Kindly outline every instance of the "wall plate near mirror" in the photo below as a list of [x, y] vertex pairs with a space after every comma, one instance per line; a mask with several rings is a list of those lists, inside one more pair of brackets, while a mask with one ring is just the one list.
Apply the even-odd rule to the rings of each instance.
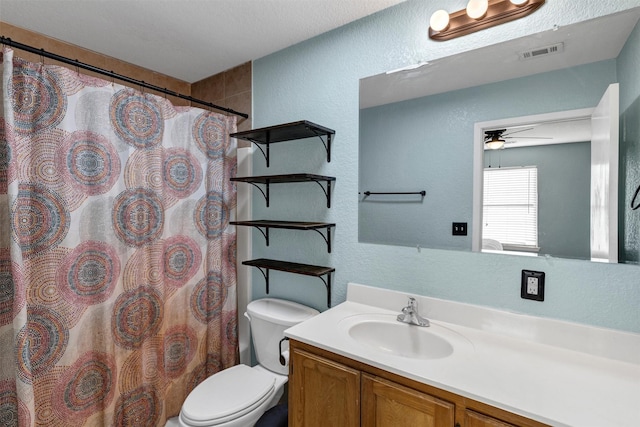
[[[460, 250], [482, 250], [482, 180], [484, 168], [537, 165], [538, 197], [537, 242], [528, 247], [509, 241], [501, 249], [508, 254], [548, 255], [556, 257], [640, 263], [640, 215], [629, 208], [638, 177], [640, 158], [640, 79], [637, 67], [640, 62], [640, 7], [614, 14], [367, 78], [360, 80], [359, 242]], [[536, 144], [517, 148], [511, 142], [517, 133], [530, 139], [550, 138], [557, 142], [563, 138], [545, 135], [551, 128], [536, 122], [539, 118], [581, 111], [586, 115], [596, 107], [610, 84], [619, 84], [619, 110], [616, 121], [619, 125], [619, 172], [609, 194], [619, 213], [609, 214], [607, 226], [599, 223], [600, 236], [607, 245], [608, 255], [592, 254], [591, 178], [600, 160], [591, 151], [591, 132], [546, 147], [551, 159], [540, 154], [514, 162], [514, 152], [541, 153]], [[484, 150], [484, 142], [496, 135], [485, 132], [504, 130], [505, 144], [500, 150]], [[402, 196], [364, 196], [364, 192], [408, 192], [426, 190], [425, 197]], [[451, 235], [452, 222], [470, 223], [468, 236]], [[531, 118], [532, 122], [517, 122], [522, 117]], [[566, 184], [565, 193], [559, 192], [560, 183]]]

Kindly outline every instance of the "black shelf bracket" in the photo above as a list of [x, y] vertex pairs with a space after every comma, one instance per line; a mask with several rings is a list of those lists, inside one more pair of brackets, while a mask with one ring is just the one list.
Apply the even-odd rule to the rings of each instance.
[[[323, 145], [327, 154], [327, 162], [331, 162], [331, 139], [332, 134], [330, 133], [321, 133], [316, 130], [315, 128], [306, 127], [311, 131], [319, 138]], [[321, 137], [326, 134], [327, 138], [326, 143], [325, 140]]]
[[254, 144], [260, 151], [263, 155], [265, 159], [266, 163], [266, 167], [270, 166], [270, 153], [269, 146], [270, 148], [270, 144], [268, 141], [265, 145], [265, 149], [262, 148], [260, 142], [254, 139], [250, 139], [249, 138], [245, 139], [247, 140]]
[[264, 236], [267, 248], [269, 245], [269, 231], [270, 227], [263, 227], [255, 226], [254, 228], [261, 232], [262, 235]]
[[[314, 229], [312, 230], [316, 232], [323, 238], [327, 245], [327, 249], [328, 253], [331, 253], [331, 227], [327, 225], [326, 230], [326, 235], [322, 233], [323, 232], [319, 229]], [[268, 247], [268, 242], [267, 245]]]
[[313, 182], [316, 182], [320, 187], [324, 193], [326, 197], [327, 201], [327, 209], [331, 207], [330, 199], [331, 201], [331, 181], [326, 181], [326, 190], [325, 188], [322, 184], [320, 180], [316, 180]]
[[331, 308], [331, 273], [327, 273], [326, 278], [327, 276], [326, 281], [323, 276], [319, 276], [320, 280], [321, 279], [325, 286], [327, 291], [327, 306]]
[[252, 185], [260, 191], [265, 199], [267, 209], [269, 206], [269, 198], [270, 200], [269, 193], [269, 185], [268, 181], [265, 185], [265, 191], [258, 183], [252, 182], [247, 182]]
[[266, 289], [266, 293], [268, 296], [269, 292], [269, 273], [270, 269], [267, 267], [262, 267], [256, 266], [258, 269], [262, 274], [265, 280]]

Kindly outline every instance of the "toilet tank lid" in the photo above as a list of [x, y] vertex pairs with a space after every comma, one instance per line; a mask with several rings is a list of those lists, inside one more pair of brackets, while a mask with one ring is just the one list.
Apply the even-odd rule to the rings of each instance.
[[319, 311], [301, 304], [286, 300], [271, 298], [262, 298], [264, 299], [255, 300], [249, 303], [247, 307], [247, 311], [252, 318], [254, 317], [285, 326], [292, 326], [319, 314]]

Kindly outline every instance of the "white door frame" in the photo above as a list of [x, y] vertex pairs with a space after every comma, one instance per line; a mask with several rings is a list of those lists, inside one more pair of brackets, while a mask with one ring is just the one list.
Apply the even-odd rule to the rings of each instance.
[[481, 251], [482, 247], [482, 211], [483, 189], [484, 151], [484, 131], [499, 128], [504, 128], [549, 122], [565, 121], [575, 119], [590, 119], [595, 108], [586, 108], [584, 109], [579, 109], [556, 112], [479, 122], [474, 123], [473, 153], [474, 151], [473, 166], [473, 181], [472, 232], [472, 251], [477, 252]]
[[590, 248], [592, 261], [618, 263], [618, 197], [619, 165], [619, 83], [612, 83], [608, 88], [595, 109], [591, 119], [592, 138], [591, 149], [591, 225]]

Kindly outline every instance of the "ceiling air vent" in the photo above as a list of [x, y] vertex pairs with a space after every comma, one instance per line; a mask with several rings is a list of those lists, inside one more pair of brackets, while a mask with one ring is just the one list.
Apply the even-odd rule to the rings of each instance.
[[563, 52], [564, 48], [564, 44], [561, 42], [556, 44], [542, 47], [535, 48], [524, 52], [520, 52], [519, 56], [521, 60], [527, 60], [539, 57]]

